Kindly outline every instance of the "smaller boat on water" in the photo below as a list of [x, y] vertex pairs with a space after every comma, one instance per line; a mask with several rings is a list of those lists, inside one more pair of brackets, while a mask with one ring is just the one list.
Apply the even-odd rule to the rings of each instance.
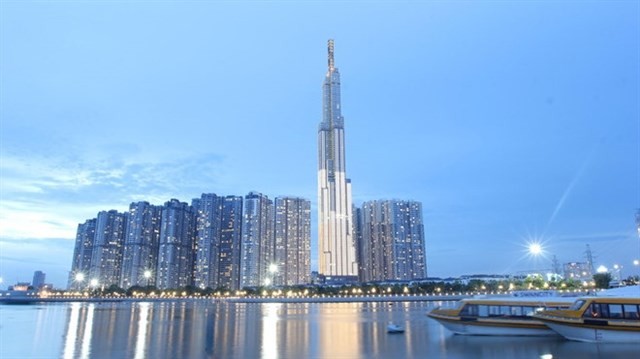
[[518, 295], [520, 296], [488, 297], [470, 298], [459, 301], [457, 307], [449, 309], [443, 308], [437, 308], [426, 314], [431, 318], [435, 319], [446, 328], [456, 334], [461, 335], [515, 336], [551, 336], [558, 335], [534, 317], [534, 313], [549, 310], [568, 308], [576, 298], [549, 296]]
[[536, 319], [541, 321], [556, 332], [570, 340], [600, 343], [640, 343], [640, 286], [629, 286], [601, 292], [597, 296], [579, 297], [569, 309], [542, 312], [535, 315]]
[[402, 326], [389, 322], [387, 326], [387, 332], [393, 334], [404, 333], [405, 329]]

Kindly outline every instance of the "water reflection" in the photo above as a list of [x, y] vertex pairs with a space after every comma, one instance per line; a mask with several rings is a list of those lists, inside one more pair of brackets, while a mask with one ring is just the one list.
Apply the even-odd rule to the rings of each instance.
[[[598, 345], [565, 341], [559, 338], [507, 338], [454, 336], [423, 314], [436, 305], [428, 302], [405, 303], [247, 304], [237, 303], [195, 302], [114, 303], [72, 303], [26, 308], [2, 306], [0, 333], [3, 345], [0, 354], [3, 358], [55, 357], [70, 358], [332, 358], [384, 358], [393, 357], [416, 358], [562, 358], [567, 357], [594, 358], [622, 358], [635, 357], [640, 351], [640, 345]], [[386, 334], [386, 324], [390, 321], [405, 326], [406, 332], [401, 335]], [[57, 343], [50, 338], [61, 338]]]
[[143, 303], [145, 302], [137, 304], [140, 312], [139, 317], [137, 324], [138, 329], [136, 338], [135, 353], [135, 359], [141, 359], [145, 358], [146, 349], [147, 345], [147, 332], [149, 324], [149, 315], [151, 307], [150, 303]]
[[74, 358], [75, 354], [75, 348], [77, 340], [79, 315], [81, 305], [78, 303], [72, 303], [71, 305], [69, 317], [68, 321], [68, 326], [65, 344], [64, 346], [63, 359], [70, 359]]
[[264, 312], [262, 320], [262, 347], [261, 358], [266, 359], [274, 359], [278, 357], [278, 311], [282, 304], [278, 303], [267, 303], [263, 305], [263, 310]]

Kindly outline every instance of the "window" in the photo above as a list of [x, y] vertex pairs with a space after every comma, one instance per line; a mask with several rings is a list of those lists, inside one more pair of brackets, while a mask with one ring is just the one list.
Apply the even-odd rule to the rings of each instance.
[[622, 319], [623, 317], [623, 309], [621, 304], [610, 304], [608, 305], [609, 313], [609, 318], [616, 319]]
[[500, 316], [500, 307], [498, 306], [489, 306], [489, 316]]
[[487, 317], [489, 311], [488, 306], [484, 305], [479, 305], [478, 308], [478, 316], [481, 317]]
[[466, 304], [462, 309], [460, 313], [461, 316], [477, 316], [478, 314], [478, 306], [474, 304]]
[[584, 305], [585, 301], [583, 300], [579, 300], [575, 302], [570, 306], [569, 310], [573, 310], [574, 311], [578, 310]]
[[624, 318], [627, 319], [637, 320], [640, 319], [639, 310], [638, 311], [638, 306], [633, 304], [625, 304], [624, 307]]

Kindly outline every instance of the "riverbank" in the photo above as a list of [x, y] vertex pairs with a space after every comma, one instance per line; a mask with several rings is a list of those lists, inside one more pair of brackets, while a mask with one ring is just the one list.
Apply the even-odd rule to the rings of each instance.
[[405, 302], [428, 301], [455, 301], [471, 297], [473, 295], [455, 294], [444, 294], [440, 295], [384, 295], [322, 296], [295, 297], [275, 296], [255, 296], [237, 297], [233, 296], [223, 297], [88, 297], [82, 296], [60, 297], [6, 297], [0, 298], [0, 304], [25, 304], [48, 303], [81, 302], [97, 303], [126, 302], [190, 302], [195, 301], [200, 302], [209, 301], [214, 302], [251, 303], [322, 303], [377, 302]]

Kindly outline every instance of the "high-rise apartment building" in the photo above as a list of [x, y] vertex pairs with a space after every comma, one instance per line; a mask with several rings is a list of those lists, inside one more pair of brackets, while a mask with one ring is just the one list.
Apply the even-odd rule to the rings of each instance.
[[362, 281], [403, 280], [421, 279], [427, 277], [424, 235], [424, 228], [422, 218], [422, 208], [420, 202], [391, 200], [393, 201], [369, 201], [364, 203], [361, 210], [361, 229], [362, 233], [357, 236], [362, 239], [358, 244], [358, 252], [361, 253], [362, 261], [367, 264], [362, 266], [360, 276]]
[[178, 288], [193, 284], [194, 229], [194, 223], [192, 209], [186, 202], [181, 202], [175, 198], [165, 203], [162, 209], [162, 214], [156, 282], [157, 287], [161, 289]]
[[69, 276], [67, 288], [79, 290], [86, 287], [91, 265], [91, 261], [95, 237], [96, 223], [96, 218], [94, 218], [85, 221], [85, 222], [78, 225], [70, 274]]
[[211, 193], [209, 194], [202, 194], [200, 199], [195, 199], [192, 203], [196, 217], [196, 259], [194, 273], [195, 285], [200, 288], [218, 288], [219, 258], [220, 234], [222, 210], [223, 202], [224, 198]]
[[328, 68], [323, 85], [323, 117], [318, 130], [318, 211], [319, 273], [328, 277], [340, 277], [357, 279], [358, 268], [353, 234], [351, 182], [346, 175], [344, 121], [341, 111], [340, 88], [340, 74], [334, 63], [334, 40], [328, 40]]
[[250, 192], [245, 198], [243, 212], [241, 269], [240, 287], [256, 287], [265, 284], [270, 265], [274, 262], [274, 252], [275, 248], [273, 232], [273, 202], [266, 196], [257, 192]]
[[120, 277], [122, 266], [122, 262], [124, 239], [126, 224], [125, 214], [119, 213], [115, 210], [99, 212], [96, 221], [94, 246], [93, 247], [89, 277], [91, 281], [97, 280], [97, 286], [106, 287], [120, 284]]
[[275, 273], [272, 273], [273, 279], [275, 285], [300, 285], [310, 283], [310, 239], [311, 235], [310, 222], [310, 201], [302, 198], [294, 197], [277, 197], [275, 200], [275, 251], [274, 255]]
[[45, 285], [46, 274], [44, 272], [37, 270], [39, 271], [35, 271], [31, 285], [36, 289], [40, 289], [44, 287]]
[[160, 228], [162, 217], [162, 207], [152, 205], [144, 201], [130, 204], [125, 235], [121, 278], [119, 286], [125, 289], [135, 285], [144, 286], [155, 284], [160, 233]]
[[223, 200], [221, 219], [221, 223], [219, 253], [218, 286], [233, 290], [239, 289], [240, 281], [241, 243], [242, 237], [241, 233], [242, 227], [242, 210], [243, 198], [239, 196], [226, 196]]

